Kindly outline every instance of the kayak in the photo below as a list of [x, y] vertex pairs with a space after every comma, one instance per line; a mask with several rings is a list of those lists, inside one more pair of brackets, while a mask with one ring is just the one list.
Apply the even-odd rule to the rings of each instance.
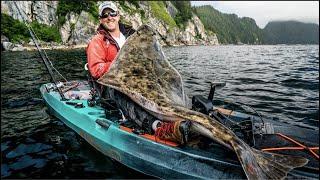
[[[199, 139], [194, 145], [183, 146], [175, 143], [158, 139], [153, 135], [139, 130], [139, 128], [132, 123], [106, 115], [107, 109], [101, 107], [97, 105], [93, 105], [88, 101], [91, 97], [90, 91], [90, 87], [87, 81], [74, 81], [62, 83], [62, 89], [66, 100], [62, 100], [60, 93], [53, 83], [44, 84], [40, 87], [40, 91], [50, 113], [59, 119], [65, 124], [79, 135], [100, 152], [109, 157], [132, 169], [157, 178], [202, 179], [220, 178], [227, 179], [245, 179], [246, 177], [238, 160], [235, 153], [216, 143], [209, 141], [203, 137]], [[233, 111], [219, 107], [213, 106], [211, 113], [228, 126], [228, 119], [243, 125], [238, 128], [239, 130], [230, 124], [230, 128], [238, 132], [249, 144], [257, 149], [279, 153], [299, 156], [303, 156], [309, 159], [309, 163], [303, 167], [297, 168], [289, 172], [288, 177], [297, 178], [319, 178], [319, 129], [313, 127], [291, 124], [271, 119], [264, 118], [261, 123], [261, 117], [240, 112]]]

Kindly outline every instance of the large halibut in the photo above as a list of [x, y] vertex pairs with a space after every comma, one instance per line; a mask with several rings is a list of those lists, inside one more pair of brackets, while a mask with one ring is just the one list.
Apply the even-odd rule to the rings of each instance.
[[109, 71], [102, 76], [97, 82], [101, 84], [112, 88], [124, 94], [148, 112], [159, 119], [165, 121], [190, 120], [192, 123], [192, 129], [205, 136], [235, 151], [240, 162], [248, 179], [282, 179], [286, 177], [288, 172], [294, 168], [303, 166], [309, 161], [303, 158], [263, 152], [252, 148], [234, 134], [232, 131], [216, 120], [204, 114], [191, 110], [187, 106], [187, 100], [185, 95], [181, 76], [178, 72], [167, 60], [156, 37], [156, 33], [149, 25], [141, 25], [134, 34], [129, 37], [117, 56]]

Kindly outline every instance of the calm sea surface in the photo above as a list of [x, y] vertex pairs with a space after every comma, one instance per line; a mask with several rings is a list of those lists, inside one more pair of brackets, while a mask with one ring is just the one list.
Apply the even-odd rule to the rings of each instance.
[[[208, 96], [210, 82], [214, 81], [227, 82], [226, 87], [216, 91], [215, 98], [218, 102], [240, 102], [251, 106], [264, 116], [277, 118], [281, 121], [319, 127], [319, 46], [294, 45], [294, 46], [279, 45], [275, 46], [204, 46], [164, 48], [164, 52], [171, 63], [181, 74], [184, 81], [185, 90], [190, 96], [202, 94]], [[43, 102], [39, 91], [40, 85], [49, 81], [49, 77], [43, 64], [37, 52], [4, 52], [1, 56], [1, 178], [8, 178], [141, 178], [150, 178], [118, 163], [104, 156], [56, 118], [47, 114], [47, 109]], [[86, 75], [83, 68], [86, 61], [84, 49], [64, 51], [51, 50], [46, 52], [53, 64], [68, 80], [85, 79]]]

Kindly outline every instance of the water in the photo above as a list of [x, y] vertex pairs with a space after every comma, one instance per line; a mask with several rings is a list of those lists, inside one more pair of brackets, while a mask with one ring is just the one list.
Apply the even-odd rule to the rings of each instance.
[[[178, 47], [164, 48], [165, 54], [174, 67], [181, 73], [184, 81], [185, 90], [188, 96], [201, 94], [206, 96], [209, 92], [210, 81], [218, 81], [228, 83], [225, 87], [216, 91], [215, 96], [216, 102], [235, 101], [250, 105], [263, 115], [269, 117], [276, 117], [283, 121], [316, 127], [319, 127], [319, 46], [306, 46], [302, 45], [288, 46], [279, 45], [275, 46], [210, 46]], [[37, 52], [6, 52], [1, 55], [1, 172], [1, 178], [136, 178], [150, 178], [109, 159], [96, 150], [80, 137], [56, 118], [48, 115], [46, 107], [43, 102], [39, 91], [40, 85], [50, 80], [45, 68], [39, 58]], [[65, 51], [46, 51], [54, 66], [69, 80], [86, 79], [86, 74], [83, 69], [86, 59], [84, 49]]]

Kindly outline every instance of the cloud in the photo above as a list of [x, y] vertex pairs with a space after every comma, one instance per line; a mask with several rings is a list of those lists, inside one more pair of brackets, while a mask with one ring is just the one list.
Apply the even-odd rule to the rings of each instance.
[[193, 6], [207, 5], [211, 5], [216, 9], [223, 13], [232, 14], [236, 14], [240, 17], [250, 17], [254, 19], [260, 28], [264, 28], [267, 23], [274, 20], [295, 20], [319, 24], [319, 1], [190, 1]]

